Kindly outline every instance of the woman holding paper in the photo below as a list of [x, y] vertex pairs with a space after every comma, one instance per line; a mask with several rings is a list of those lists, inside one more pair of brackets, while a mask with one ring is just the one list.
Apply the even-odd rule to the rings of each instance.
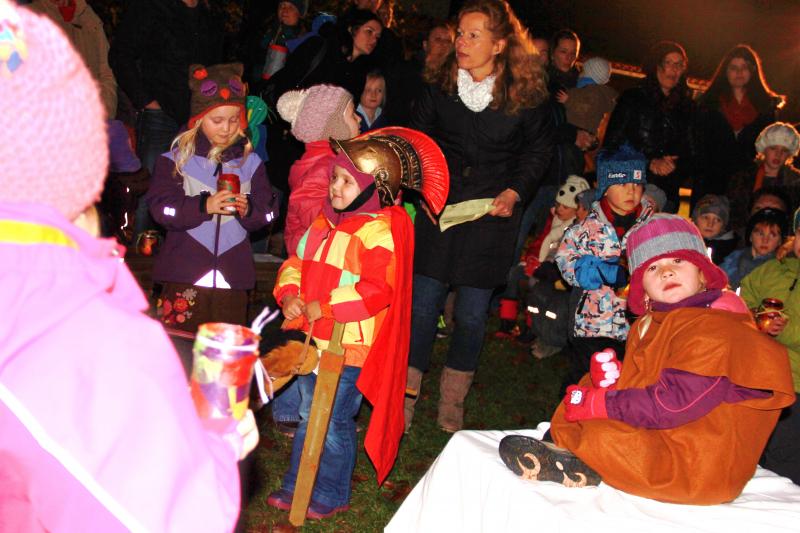
[[[527, 33], [505, 0], [472, 0], [460, 10], [455, 48], [441, 69], [424, 73], [427, 85], [413, 112], [410, 126], [428, 133], [440, 145], [448, 162], [451, 178], [448, 206], [485, 198], [492, 206], [486, 216], [442, 230], [423, 204], [422, 208], [428, 216], [417, 216], [415, 223], [416, 244], [408, 389], [418, 392], [424, 372], [428, 366], [439, 314], [450, 285], [457, 291], [455, 314], [456, 327], [442, 375], [438, 423], [444, 431], [455, 432], [463, 426], [463, 401], [469, 390], [482, 346], [490, 299], [495, 288], [505, 283], [506, 275], [514, 259], [514, 246], [523, 206], [534, 194], [551, 157], [553, 129], [544, 103], [547, 96], [545, 76]], [[406, 429], [410, 426], [416, 399], [406, 399]]]

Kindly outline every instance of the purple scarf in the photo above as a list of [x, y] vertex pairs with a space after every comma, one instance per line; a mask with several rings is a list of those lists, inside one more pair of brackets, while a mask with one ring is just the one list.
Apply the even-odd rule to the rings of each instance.
[[662, 312], [670, 311], [676, 309], [692, 307], [697, 308], [707, 308], [722, 295], [722, 290], [718, 289], [710, 289], [690, 296], [680, 301], [673, 303], [652, 302], [652, 310]]

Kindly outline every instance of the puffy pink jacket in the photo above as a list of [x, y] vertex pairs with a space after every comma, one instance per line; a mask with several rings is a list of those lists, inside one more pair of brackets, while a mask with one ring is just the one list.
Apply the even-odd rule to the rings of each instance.
[[285, 243], [289, 256], [295, 255], [299, 241], [321, 210], [328, 195], [328, 189], [332, 165], [335, 155], [330, 147], [329, 142], [325, 140], [305, 144], [306, 149], [302, 157], [291, 166], [288, 180], [291, 192], [289, 198], [284, 233]]
[[142, 313], [148, 303], [125, 264], [119, 259], [114, 241], [92, 237], [46, 206], [0, 204], [0, 300], [3, 309], [0, 324], [0, 529], [4, 531], [232, 531], [239, 509], [239, 485], [235, 437], [204, 430], [194, 408], [180, 361], [162, 327]]

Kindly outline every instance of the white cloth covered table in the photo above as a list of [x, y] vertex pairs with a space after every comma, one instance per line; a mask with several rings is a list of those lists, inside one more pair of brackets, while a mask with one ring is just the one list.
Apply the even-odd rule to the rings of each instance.
[[[787, 479], [759, 467], [739, 498], [727, 505], [699, 506], [669, 504], [631, 495], [602, 484], [598, 487], [568, 488], [549, 482], [534, 483], [517, 478], [504, 464], [497, 451], [500, 440], [506, 435], [519, 434], [541, 438], [550, 423], [543, 423], [535, 430], [493, 431], [461, 431], [455, 434], [425, 475], [411, 492], [386, 528], [388, 533], [435, 532], [578, 532], [585, 533], [635, 531], [649, 533], [665, 531], [746, 532], [800, 531], [800, 488]], [[710, 459], [724, 450], [709, 450]]]

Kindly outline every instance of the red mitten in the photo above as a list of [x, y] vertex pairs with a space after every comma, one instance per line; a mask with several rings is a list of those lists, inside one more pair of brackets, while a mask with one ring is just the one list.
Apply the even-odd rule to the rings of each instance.
[[603, 388], [598, 389], [594, 388], [581, 387], [576, 385], [572, 385], [568, 387], [564, 400], [565, 408], [565, 419], [569, 422], [574, 422], [582, 420], [599, 419], [608, 419], [606, 408], [606, 394], [607, 390]]
[[596, 352], [591, 356], [590, 363], [590, 376], [593, 387], [598, 388], [615, 389], [617, 380], [619, 379], [621, 368], [621, 363], [617, 358], [615, 351], [611, 347], [600, 352]]

